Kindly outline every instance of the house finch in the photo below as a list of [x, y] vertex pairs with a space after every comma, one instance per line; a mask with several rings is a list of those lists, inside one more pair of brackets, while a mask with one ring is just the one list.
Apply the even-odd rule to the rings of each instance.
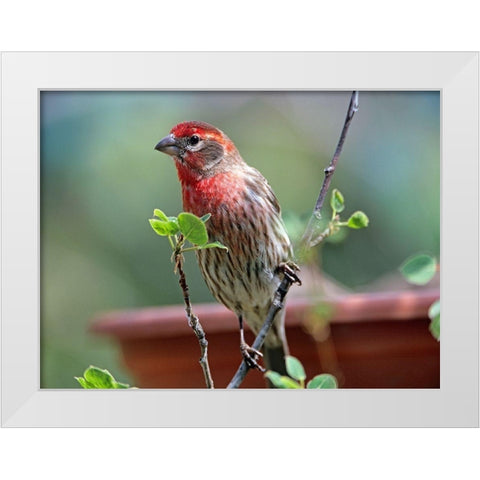
[[[260, 368], [256, 361], [261, 353], [253, 349], [244, 341], [243, 320], [257, 334], [265, 320], [276, 290], [281, 280], [281, 272], [287, 268], [292, 257], [292, 248], [281, 217], [279, 204], [270, 186], [260, 172], [245, 163], [234, 144], [222, 131], [204, 122], [191, 121], [177, 124], [169, 134], [156, 145], [155, 149], [173, 157], [181, 184], [184, 210], [200, 217], [210, 212], [211, 216], [206, 225], [210, 241], [220, 241], [229, 250], [215, 248], [196, 251], [199, 266], [207, 285], [214, 297], [237, 315], [240, 327], [240, 348], [243, 356], [249, 366]], [[284, 357], [288, 352], [284, 326], [284, 310], [280, 310], [265, 340], [263, 351], [267, 367], [282, 374], [286, 374]]]

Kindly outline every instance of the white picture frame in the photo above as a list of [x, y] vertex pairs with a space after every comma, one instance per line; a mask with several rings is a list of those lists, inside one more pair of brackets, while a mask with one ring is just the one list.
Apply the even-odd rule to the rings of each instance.
[[[245, 53], [2, 53], [2, 425], [9, 427], [43, 426], [52, 427], [179, 427], [326, 427], [361, 426], [469, 427], [478, 426], [478, 83], [478, 52], [451, 53], [269, 53], [265, 52]], [[279, 391], [275, 390], [48, 390], [39, 388], [40, 363], [39, 134], [39, 92], [44, 89], [261, 90], [439, 90], [441, 94], [441, 136], [442, 142], [441, 193], [441, 295], [442, 325], [440, 389]], [[195, 78], [185, 75], [182, 69], [168, 68], [173, 64], [189, 65], [189, 70], [197, 72]], [[213, 73], [209, 64], [223, 65]]]

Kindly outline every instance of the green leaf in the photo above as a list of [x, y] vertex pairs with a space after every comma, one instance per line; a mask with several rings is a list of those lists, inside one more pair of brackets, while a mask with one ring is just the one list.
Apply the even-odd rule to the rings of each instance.
[[429, 318], [432, 320], [437, 316], [440, 315], [440, 300], [436, 300], [430, 307], [428, 313]]
[[429, 308], [428, 315], [431, 321], [429, 328], [430, 331], [436, 340], [440, 341], [440, 300], [436, 300]]
[[196, 216], [187, 212], [183, 212], [178, 215], [178, 224], [181, 232], [187, 240], [196, 245], [204, 245], [208, 240], [208, 236], [206, 228], [202, 220]]
[[74, 377], [84, 389], [127, 389], [131, 387], [128, 384], [122, 383], [115, 380], [108, 370], [99, 368], [94, 366], [89, 366], [84, 373], [84, 377]]
[[168, 218], [164, 212], [158, 209], [154, 209], [154, 216], [158, 217], [160, 220], [164, 221], [168, 221]]
[[173, 219], [167, 218], [167, 221], [160, 220], [156, 219], [149, 219], [150, 224], [156, 233], [161, 236], [165, 236], [174, 235], [179, 232], [179, 227], [177, 221], [175, 217], [169, 217]]
[[78, 382], [84, 389], [89, 389], [96, 388], [88, 382], [82, 377], [74, 377]]
[[174, 235], [178, 233], [180, 231], [177, 219], [176, 217], [168, 217], [167, 228], [170, 233], [168, 234], [170, 235]]
[[295, 357], [288, 355], [285, 358], [286, 365], [286, 369], [289, 376], [296, 380], [301, 382], [305, 380], [306, 376], [304, 368], [301, 362]]
[[87, 382], [93, 386], [92, 388], [108, 389], [115, 388], [115, 380], [108, 370], [97, 368], [99, 367], [90, 366], [84, 373], [84, 377]]
[[116, 380], [115, 384], [115, 388], [122, 389], [129, 389], [130, 387], [130, 385], [125, 383], [117, 382]]
[[436, 317], [430, 322], [429, 329], [434, 338], [438, 341], [440, 341], [440, 315]]
[[357, 211], [351, 215], [347, 222], [347, 226], [350, 228], [355, 229], [359, 229], [367, 227], [369, 223], [369, 220], [365, 213], [361, 211]]
[[214, 242], [210, 243], [209, 243], [199, 246], [198, 245], [198, 249], [216, 248], [220, 248], [225, 250], [228, 251], [228, 247], [217, 241]]
[[333, 375], [329, 374], [321, 374], [316, 376], [311, 380], [307, 383], [307, 389], [333, 389], [338, 388], [338, 384], [336, 379]]
[[433, 256], [425, 254], [421, 254], [408, 258], [400, 267], [400, 271], [407, 281], [413, 284], [420, 285], [424, 285], [432, 279], [436, 271], [436, 260]]
[[149, 222], [151, 226], [156, 233], [161, 236], [167, 236], [169, 235], [167, 227], [167, 222], [156, 219], [149, 219]]
[[338, 189], [334, 189], [332, 193], [330, 203], [331, 207], [335, 212], [340, 213], [344, 210], [345, 207], [344, 202], [344, 198], [340, 191]]
[[208, 213], [204, 215], [200, 218], [202, 221], [202, 222], [206, 223], [209, 219], [211, 216], [211, 215], [212, 214]]
[[289, 377], [280, 375], [278, 372], [268, 371], [265, 373], [265, 377], [270, 380], [273, 385], [277, 388], [288, 389], [297, 389], [301, 388], [300, 385]]

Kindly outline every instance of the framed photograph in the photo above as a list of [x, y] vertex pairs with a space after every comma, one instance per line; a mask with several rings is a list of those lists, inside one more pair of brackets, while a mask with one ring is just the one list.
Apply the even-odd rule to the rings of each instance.
[[[4, 53], [2, 56], [2, 424], [5, 426], [478, 426], [478, 53]], [[322, 228], [328, 238], [313, 257], [301, 263], [302, 286], [292, 285], [286, 300], [286, 335], [291, 355], [301, 360], [307, 379], [297, 377], [295, 386], [306, 387], [319, 373], [338, 388], [266, 388], [266, 377], [257, 370], [250, 371], [240, 388], [226, 389], [241, 359], [238, 317], [244, 317], [245, 338], [250, 345], [259, 329], [244, 308], [226, 299], [227, 292], [212, 278], [208, 258], [221, 258], [223, 244], [231, 250], [250, 224], [255, 232], [265, 211], [240, 205], [248, 220], [236, 214], [230, 238], [215, 232], [215, 211], [229, 215], [240, 201], [242, 184], [259, 199], [256, 188], [274, 192], [272, 213], [281, 205], [284, 227], [295, 249], [300, 243], [325, 175], [324, 169], [331, 163], [354, 91], [358, 92], [358, 110], [352, 120], [325, 200]], [[173, 242], [181, 232], [191, 242], [185, 244], [184, 267], [194, 313], [198, 315], [209, 342], [208, 353], [215, 389], [208, 389], [198, 360], [201, 349], [185, 318], [182, 290], [172, 261]], [[213, 215], [202, 222], [207, 225], [209, 240], [189, 239], [181, 211]], [[115, 389], [80, 388], [93, 387], [87, 368], [91, 365], [114, 375]], [[235, 297], [255, 271], [271, 271], [245, 257], [245, 280], [232, 280]], [[193, 251], [197, 245], [218, 242], [199, 254], [200, 270]], [[161, 238], [167, 217], [179, 228]], [[193, 79], [183, 74], [187, 67], [199, 74]], [[211, 184], [218, 173], [229, 182]], [[258, 361], [277, 365], [268, 354]], [[208, 180], [208, 193], [197, 182]]]

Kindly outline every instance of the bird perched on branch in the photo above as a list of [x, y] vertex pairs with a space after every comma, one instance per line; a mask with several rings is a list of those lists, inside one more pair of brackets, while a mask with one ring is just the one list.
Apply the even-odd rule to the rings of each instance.
[[[156, 145], [155, 149], [173, 157], [182, 189], [183, 209], [200, 217], [210, 212], [211, 216], [206, 225], [210, 241], [219, 241], [229, 249], [199, 249], [196, 253], [200, 268], [207, 285], [214, 297], [238, 316], [240, 329], [240, 348], [247, 365], [261, 369], [256, 361], [262, 354], [245, 343], [243, 327], [244, 320], [256, 335], [265, 321], [276, 290], [280, 283], [285, 269], [290, 270], [289, 263], [292, 259], [292, 247], [281, 217], [280, 206], [270, 186], [260, 172], [246, 164], [234, 144], [222, 131], [207, 123], [194, 121], [177, 124], [169, 134]], [[265, 340], [263, 351], [267, 367], [282, 374], [286, 374], [284, 358], [288, 353], [284, 324], [285, 310], [280, 310]]]

